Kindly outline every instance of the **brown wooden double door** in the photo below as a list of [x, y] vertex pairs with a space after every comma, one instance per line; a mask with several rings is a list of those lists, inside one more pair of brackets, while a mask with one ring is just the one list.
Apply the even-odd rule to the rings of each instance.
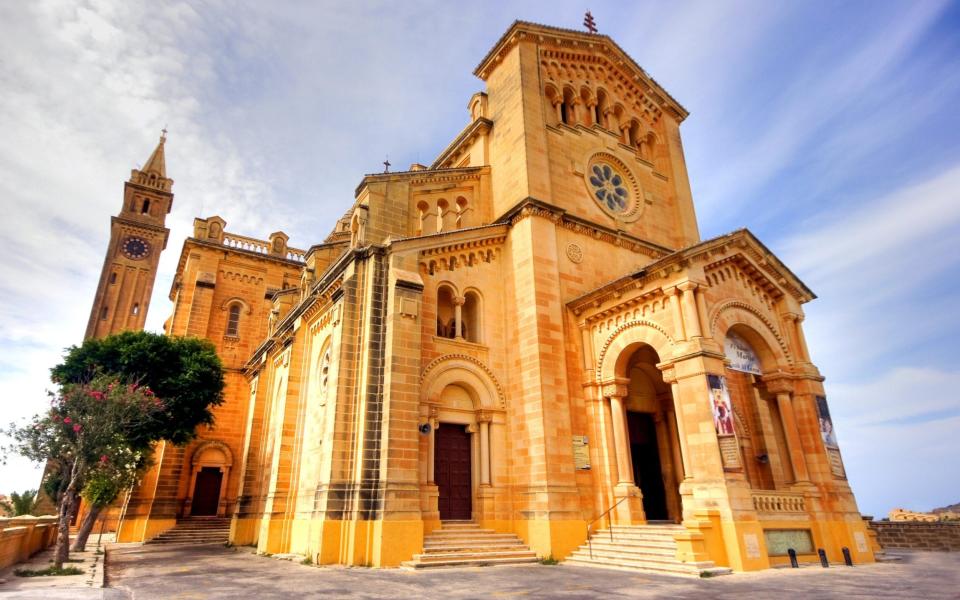
[[436, 431], [435, 450], [435, 481], [439, 489], [439, 511], [441, 520], [468, 520], [472, 518], [472, 497], [471, 452], [470, 436], [463, 425], [441, 423]]

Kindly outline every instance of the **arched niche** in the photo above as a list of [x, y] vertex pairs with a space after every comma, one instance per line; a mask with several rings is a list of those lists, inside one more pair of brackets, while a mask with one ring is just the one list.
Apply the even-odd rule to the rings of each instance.
[[728, 333], [732, 333], [745, 341], [751, 346], [760, 362], [764, 374], [790, 369], [794, 361], [786, 341], [770, 319], [759, 309], [741, 301], [729, 301], [719, 305], [713, 312], [710, 319], [711, 335], [716, 340], [725, 340]]
[[501, 387], [490, 370], [478, 360], [465, 355], [447, 355], [429, 364], [423, 372], [421, 390], [422, 400], [426, 402], [436, 402], [441, 398], [443, 390], [449, 385], [458, 385], [469, 392], [474, 403], [474, 410], [493, 409], [501, 409], [505, 407], [505, 400]]
[[627, 377], [627, 369], [630, 358], [642, 345], [650, 346], [662, 360], [667, 360], [672, 357], [674, 353], [675, 341], [658, 325], [651, 321], [641, 320], [627, 322], [615, 329], [602, 346], [598, 356], [596, 371], [597, 381], [602, 382]]

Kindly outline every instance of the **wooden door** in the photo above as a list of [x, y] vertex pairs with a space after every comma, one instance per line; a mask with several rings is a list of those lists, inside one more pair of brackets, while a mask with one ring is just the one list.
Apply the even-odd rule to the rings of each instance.
[[640, 488], [643, 496], [642, 501], [647, 520], [668, 520], [665, 488], [662, 473], [655, 424], [652, 414], [628, 411], [628, 425], [635, 484]]
[[222, 477], [223, 476], [219, 468], [213, 467], [203, 467], [197, 474], [191, 509], [191, 514], [195, 516], [213, 516], [217, 515]]
[[462, 425], [445, 424], [441, 423], [436, 431], [435, 462], [435, 479], [439, 489], [439, 510], [441, 520], [470, 520], [472, 516], [472, 492], [470, 436]]

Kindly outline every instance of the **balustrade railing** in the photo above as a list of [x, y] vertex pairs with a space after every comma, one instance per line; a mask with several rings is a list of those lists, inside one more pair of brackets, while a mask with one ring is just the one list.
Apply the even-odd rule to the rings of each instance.
[[802, 493], [781, 492], [767, 491], [754, 491], [752, 494], [753, 504], [755, 509], [758, 513], [775, 514], [801, 514], [806, 512], [805, 498]]

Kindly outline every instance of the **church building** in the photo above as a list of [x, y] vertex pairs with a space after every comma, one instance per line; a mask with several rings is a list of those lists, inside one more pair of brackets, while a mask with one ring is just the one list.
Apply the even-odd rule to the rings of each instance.
[[[486, 87], [468, 100], [468, 123], [431, 164], [366, 175], [331, 233], [307, 248], [294, 248], [281, 230], [261, 239], [230, 233], [227, 215], [195, 219], [193, 235], [184, 242], [172, 287], [167, 334], [205, 337], [216, 345], [227, 372], [226, 401], [215, 410], [215, 423], [185, 447], [159, 444], [154, 465], [124, 505], [119, 541], [145, 541], [197, 519], [229, 519], [229, 541], [268, 553], [299, 553], [315, 563], [388, 567], [513, 562], [544, 558], [690, 574], [761, 569], [786, 562], [789, 548], [811, 563], [821, 548], [835, 562], [847, 548], [856, 564], [874, 560], [867, 533], [844, 470], [821, 377], [803, 340], [803, 305], [816, 295], [746, 228], [705, 241], [699, 233], [679, 131], [688, 112], [608, 36], [515, 21], [473, 71]], [[89, 336], [142, 327], [173, 196], [161, 141], [147, 165], [129, 180], [88, 329]]]

